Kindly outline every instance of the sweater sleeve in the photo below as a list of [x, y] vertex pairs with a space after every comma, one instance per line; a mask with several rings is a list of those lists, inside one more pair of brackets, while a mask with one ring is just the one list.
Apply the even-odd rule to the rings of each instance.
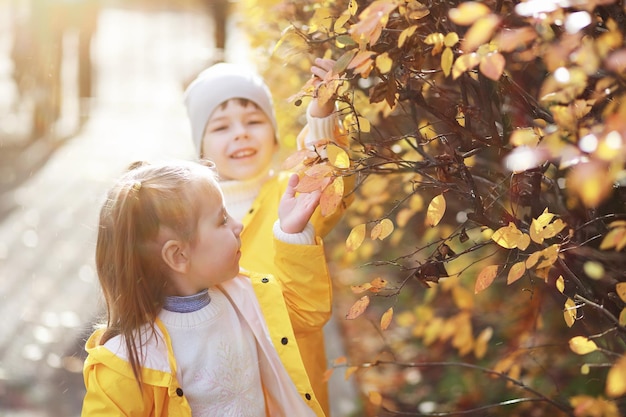
[[316, 145], [330, 141], [335, 137], [335, 130], [337, 126], [338, 120], [336, 112], [331, 113], [329, 116], [323, 118], [313, 117], [310, 113], [310, 104], [307, 108], [306, 117], [308, 129], [303, 144], [305, 148], [313, 150]]
[[273, 232], [275, 237], [279, 240], [286, 243], [298, 245], [311, 245], [315, 244], [315, 233], [313, 225], [311, 223], [307, 223], [304, 230], [299, 233], [287, 233], [282, 230], [280, 226], [280, 220], [275, 220], [273, 227]]

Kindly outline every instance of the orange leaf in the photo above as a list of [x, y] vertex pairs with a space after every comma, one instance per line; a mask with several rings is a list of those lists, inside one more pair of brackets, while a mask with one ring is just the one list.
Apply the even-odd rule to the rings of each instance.
[[393, 308], [391, 307], [382, 315], [380, 323], [381, 330], [386, 330], [390, 324], [392, 320], [393, 316]]
[[332, 179], [327, 177], [312, 177], [305, 175], [300, 178], [299, 184], [296, 187], [296, 191], [302, 193], [307, 193], [318, 190], [322, 190], [329, 184]]
[[368, 395], [369, 401], [373, 404], [377, 406], [380, 406], [382, 402], [382, 397], [380, 393], [376, 391], [370, 391]]
[[379, 291], [387, 286], [387, 282], [386, 280], [379, 277], [377, 277], [370, 282], [370, 284], [372, 288], [371, 292], [379, 292]]
[[347, 359], [345, 356], [342, 356], [335, 358], [333, 362], [333, 365], [336, 366], [340, 365], [345, 364], [347, 363]]
[[375, 54], [374, 52], [368, 51], [364, 51], [360, 52], [352, 59], [350, 63], [347, 67], [349, 69], [354, 69], [362, 65], [367, 64], [372, 62], [372, 58]]
[[479, 273], [475, 286], [475, 294], [480, 292], [487, 288], [492, 284], [498, 273], [498, 265], [491, 265], [486, 267]]
[[304, 163], [305, 160], [318, 157], [314, 151], [306, 149], [295, 152], [285, 159], [285, 160], [282, 164], [282, 169], [286, 170], [290, 170], [302, 163]]
[[372, 287], [370, 283], [366, 283], [359, 285], [350, 287], [352, 292], [355, 294], [359, 294], [364, 292], [368, 290]]
[[366, 310], [368, 306], [370, 301], [369, 296], [365, 295], [355, 302], [351, 307], [346, 315], [346, 319], [351, 320], [356, 318], [360, 316]]
[[345, 374], [345, 380], [348, 380], [359, 368], [355, 366], [353, 366], [347, 368]]
[[[336, 177], [330, 184], [323, 189], [320, 199], [320, 213], [323, 218], [334, 213], [342, 202], [344, 191], [343, 177]], [[331, 180], [330, 178], [326, 178], [324, 179]]]
[[427, 211], [425, 225], [435, 227], [442, 219], [446, 209], [446, 203], [444, 195], [440, 194], [432, 199], [428, 207]]
[[328, 382], [329, 381], [331, 377], [334, 372], [334, 368], [328, 368], [330, 369], [326, 369], [325, 373], [324, 371], [323, 380], [324, 382]]
[[327, 164], [323, 164], [319, 163], [320, 164], [315, 164], [308, 168], [304, 171], [305, 175], [315, 178], [327, 177], [333, 174], [333, 168]]
[[388, 219], [384, 219], [376, 224], [373, 228], [371, 232], [371, 239], [374, 240], [378, 239], [383, 241], [387, 237], [392, 233], [394, 229], [394, 225], [392, 221]]
[[502, 29], [494, 38], [494, 42], [500, 52], [512, 52], [528, 44], [537, 38], [537, 33], [532, 27], [522, 27], [515, 29]]
[[346, 248], [348, 252], [352, 252], [360, 247], [365, 238], [366, 226], [365, 224], [361, 224], [354, 227], [351, 231], [346, 241]]
[[507, 279], [507, 285], [509, 285], [513, 283], [523, 276], [526, 270], [525, 263], [524, 261], [520, 261], [513, 265], [509, 271]]
[[329, 161], [334, 167], [341, 168], [350, 168], [350, 160], [347, 152], [340, 147], [332, 144], [329, 144], [326, 148], [327, 153]]
[[481, 73], [487, 77], [495, 81], [498, 81], [503, 73], [506, 62], [506, 60], [502, 54], [498, 53], [491, 53], [486, 56], [482, 58], [480, 64], [479, 68]]

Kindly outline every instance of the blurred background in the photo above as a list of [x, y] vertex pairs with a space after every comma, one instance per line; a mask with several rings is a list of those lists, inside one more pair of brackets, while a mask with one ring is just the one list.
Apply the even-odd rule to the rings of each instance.
[[[0, 315], [0, 416], [69, 417], [79, 416], [83, 393], [82, 369], [84, 341], [103, 308], [94, 268], [95, 226], [104, 191], [129, 163], [139, 159], [188, 158], [193, 154], [182, 96], [185, 86], [206, 66], [218, 60], [249, 61], [247, 42], [239, 33], [232, 5], [223, 0], [0, 0]], [[345, 398], [344, 410], [351, 407], [350, 398]], [[345, 392], [333, 390], [344, 398]]]

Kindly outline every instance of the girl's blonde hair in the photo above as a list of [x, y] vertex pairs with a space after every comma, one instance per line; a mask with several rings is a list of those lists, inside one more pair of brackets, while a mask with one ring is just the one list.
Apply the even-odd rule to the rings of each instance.
[[[122, 336], [128, 351], [130, 364], [137, 380], [141, 384], [141, 354], [146, 334], [155, 333], [155, 320], [164, 303], [169, 283], [170, 271], [162, 258], [161, 249], [164, 242], [163, 231], [179, 240], [194, 244], [200, 211], [198, 192], [208, 195], [221, 205], [221, 194], [212, 164], [206, 160], [201, 163], [180, 161], [154, 165], [135, 162], [130, 169], [110, 190], [100, 213], [96, 250], [96, 265], [107, 308], [107, 322], [100, 344], [118, 335]], [[146, 324], [151, 331], [143, 334]]]

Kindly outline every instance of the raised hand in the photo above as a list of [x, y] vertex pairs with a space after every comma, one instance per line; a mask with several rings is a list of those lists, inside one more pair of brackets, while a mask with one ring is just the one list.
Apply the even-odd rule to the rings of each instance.
[[[312, 83], [316, 88], [320, 83], [320, 82], [326, 78], [328, 73], [332, 72], [335, 61], [331, 59], [316, 58], [311, 68], [313, 79]], [[321, 118], [329, 116], [335, 109], [334, 100], [330, 100], [325, 103], [320, 104], [317, 98], [314, 98], [311, 102], [309, 110], [311, 116]]]
[[280, 226], [283, 232], [288, 233], [301, 233], [310, 219], [313, 213], [318, 206], [320, 201], [321, 191], [317, 190], [309, 193], [299, 193], [297, 196], [295, 189], [299, 182], [299, 178], [297, 174], [293, 174], [289, 179], [287, 187], [280, 202], [278, 212], [280, 222]]

